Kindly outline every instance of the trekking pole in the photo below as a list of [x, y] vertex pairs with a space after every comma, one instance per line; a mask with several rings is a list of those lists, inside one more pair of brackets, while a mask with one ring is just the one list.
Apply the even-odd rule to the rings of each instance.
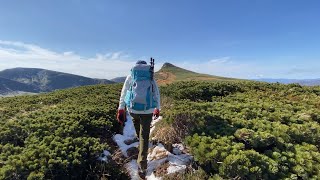
[[151, 79], [152, 81], [154, 78], [154, 60], [151, 56], [150, 61], [150, 65], [151, 63], [150, 67]]
[[[154, 79], [154, 60], [151, 56], [150, 61], [150, 67], [151, 81], [152, 94], [156, 93], [155, 92], [154, 87], [154, 81], [153, 83]], [[156, 119], [154, 115], [152, 118], [152, 120], [155, 120]]]

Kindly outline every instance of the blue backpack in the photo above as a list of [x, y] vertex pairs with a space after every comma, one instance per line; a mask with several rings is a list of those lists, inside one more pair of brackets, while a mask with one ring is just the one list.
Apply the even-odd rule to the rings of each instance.
[[150, 69], [150, 65], [144, 64], [136, 64], [131, 70], [131, 74], [132, 82], [131, 80], [130, 85], [129, 89], [126, 94], [125, 99], [126, 106], [132, 109], [132, 110], [141, 111], [149, 110], [149, 109], [158, 107], [157, 106], [157, 99], [154, 92], [154, 86], [155, 86], [152, 79], [153, 73]]

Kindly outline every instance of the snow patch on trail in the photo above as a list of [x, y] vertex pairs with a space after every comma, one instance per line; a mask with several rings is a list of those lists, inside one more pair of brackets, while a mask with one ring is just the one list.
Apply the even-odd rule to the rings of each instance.
[[138, 160], [134, 159], [132, 160], [128, 163], [125, 166], [128, 171], [130, 176], [132, 180], [139, 180], [139, 176], [138, 171], [139, 165], [138, 167], [137, 161]]
[[[139, 142], [131, 143], [133, 144], [128, 145], [123, 142], [126, 140], [128, 140], [129, 139], [127, 138], [122, 135], [118, 134], [114, 136], [114, 141], [116, 142], [120, 149], [122, 153], [125, 157], [128, 157], [127, 150], [132, 147], [137, 147], [139, 146]], [[129, 138], [130, 141], [130, 139], [134, 139], [133, 138]]]
[[173, 146], [173, 153], [177, 155], [183, 154], [182, 153], [185, 149], [183, 145], [181, 144], [175, 144], [171, 145]]
[[127, 116], [127, 122], [126, 120], [125, 125], [123, 131], [123, 136], [127, 137], [128, 138], [132, 138], [136, 137], [136, 135], [135, 128], [133, 123], [132, 118], [128, 113]]
[[116, 134], [113, 138], [114, 141], [116, 142], [120, 149], [122, 153], [125, 157], [128, 157], [127, 150], [132, 147], [137, 147], [139, 146], [139, 142], [136, 142], [129, 145], [125, 144], [124, 141], [129, 140], [131, 140], [135, 138], [136, 136], [135, 130], [131, 116], [128, 113], [127, 116], [127, 120], [125, 123], [125, 125], [123, 131], [123, 135], [119, 134]]
[[[173, 144], [173, 153], [169, 152], [161, 143], [157, 143], [155, 146], [150, 143], [149, 148], [152, 148], [152, 151], [149, 153], [147, 158], [148, 162], [148, 166], [146, 176], [146, 180], [160, 180], [162, 177], [156, 177], [154, 173], [153, 173], [157, 168], [165, 163], [169, 163], [169, 167], [167, 169], [168, 174], [179, 172], [185, 172], [187, 166], [192, 162], [193, 158], [190, 154], [183, 154], [184, 148], [183, 144]], [[132, 121], [132, 117], [127, 113], [127, 120], [124, 127], [123, 134], [116, 134], [113, 139], [119, 147], [123, 155], [128, 158], [127, 150], [132, 147], [138, 147], [140, 142], [135, 142], [129, 145], [125, 144], [125, 141], [132, 140], [136, 138], [136, 134], [134, 126]], [[133, 159], [125, 165], [127, 170], [133, 180], [139, 180], [138, 169], [139, 167], [136, 159]], [[151, 125], [150, 134], [155, 128], [156, 123], [162, 120], [162, 117], [159, 118], [152, 121]]]
[[153, 120], [151, 123], [150, 134], [154, 131], [155, 127], [155, 124], [160, 121], [162, 120], [162, 116], [158, 117], [160, 118], [154, 119]]
[[186, 165], [170, 165], [167, 170], [167, 174], [170, 174], [178, 172], [181, 173], [185, 172], [186, 168]]

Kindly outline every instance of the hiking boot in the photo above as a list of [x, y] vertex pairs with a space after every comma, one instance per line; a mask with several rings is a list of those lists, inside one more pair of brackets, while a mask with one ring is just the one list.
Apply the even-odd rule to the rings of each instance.
[[137, 159], [138, 157], [138, 155], [139, 151], [137, 147], [132, 147], [127, 150], [127, 154], [130, 160], [131, 159]]

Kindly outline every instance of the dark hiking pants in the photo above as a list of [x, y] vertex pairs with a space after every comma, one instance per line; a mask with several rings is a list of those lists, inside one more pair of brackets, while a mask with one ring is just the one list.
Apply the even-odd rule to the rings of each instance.
[[142, 171], [147, 169], [147, 160], [149, 141], [150, 127], [153, 115], [151, 114], [136, 114], [130, 113], [131, 116], [135, 127], [136, 132], [139, 138], [140, 143], [139, 146], [139, 151], [137, 163], [138, 163]]

